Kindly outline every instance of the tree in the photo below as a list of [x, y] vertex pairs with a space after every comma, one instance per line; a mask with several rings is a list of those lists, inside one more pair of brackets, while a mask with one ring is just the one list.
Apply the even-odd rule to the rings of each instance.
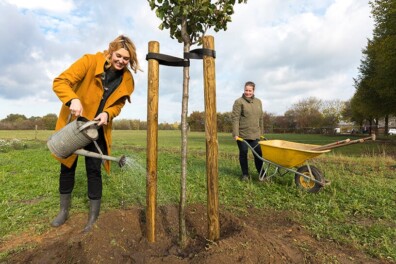
[[375, 27], [373, 33], [373, 38], [376, 44], [376, 66], [377, 64], [376, 79], [379, 84], [378, 93], [381, 98], [381, 106], [382, 112], [385, 117], [385, 131], [388, 131], [388, 118], [390, 114], [396, 114], [396, 76], [395, 72], [396, 58], [396, 2], [393, 0], [376, 0], [370, 3], [372, 7], [372, 13], [375, 23]]
[[6, 118], [1, 121], [4, 122], [17, 122], [25, 120], [27, 120], [26, 116], [25, 115], [15, 114], [9, 114]]
[[264, 131], [265, 133], [270, 132], [272, 132], [274, 120], [275, 118], [274, 114], [264, 111], [263, 116]]
[[204, 112], [203, 112], [196, 111], [192, 112], [188, 118], [188, 123], [191, 131], [204, 131], [205, 126], [204, 128], [205, 119]]
[[228, 133], [232, 132], [232, 113], [230, 112], [226, 112], [224, 113], [218, 113], [217, 116], [218, 127], [219, 131], [224, 132], [228, 132]]
[[291, 109], [289, 109], [293, 111], [288, 113], [291, 117], [292, 116], [296, 124], [297, 128], [302, 129], [315, 127], [316, 128], [321, 126], [322, 118], [322, 113], [320, 112], [322, 101], [314, 97], [311, 97], [306, 99], [301, 100], [297, 103], [292, 105]]
[[334, 99], [336, 100], [326, 100], [322, 102], [321, 110], [323, 117], [322, 123], [322, 127], [326, 127], [331, 128], [335, 127], [339, 123], [342, 118], [342, 112], [345, 106], [345, 103], [338, 99]]
[[[352, 108], [357, 107], [359, 109], [353, 109], [355, 113], [363, 114], [369, 120], [375, 118], [384, 117], [387, 121], [390, 114], [396, 114], [396, 80], [395, 68], [396, 62], [396, 2], [393, 0], [376, 0], [370, 2], [374, 23], [373, 38], [368, 40], [367, 46], [363, 51], [363, 58], [360, 65], [358, 78], [354, 79], [356, 91], [351, 104]], [[385, 127], [387, 131], [388, 124], [386, 122]]]
[[[213, 3], [209, 0], [148, 0], [150, 7], [162, 21], [159, 27], [161, 29], [169, 29], [171, 38], [183, 44], [183, 49], [184, 53], [189, 53], [191, 45], [202, 43], [202, 38], [209, 28], [213, 28], [215, 32], [227, 29], [227, 23], [231, 21], [231, 17], [236, 0], [217, 0]], [[179, 241], [181, 246], [185, 248], [186, 242], [185, 211], [186, 187], [187, 163], [187, 137], [188, 125], [187, 121], [188, 109], [189, 87], [189, 67], [184, 67], [183, 72], [183, 88], [182, 103], [181, 126], [181, 136], [182, 140], [181, 153], [181, 183], [179, 221]], [[237, 0], [240, 3], [246, 3], [248, 0]]]
[[58, 118], [56, 114], [48, 114], [42, 118], [42, 121], [44, 125], [45, 129], [50, 130], [54, 130], [56, 125], [56, 122]]

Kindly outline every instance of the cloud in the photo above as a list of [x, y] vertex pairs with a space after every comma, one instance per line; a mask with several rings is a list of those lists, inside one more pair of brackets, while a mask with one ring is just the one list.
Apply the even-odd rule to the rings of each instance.
[[[282, 114], [294, 103], [311, 96], [321, 99], [336, 99], [347, 100], [354, 94], [353, 78], [356, 77], [362, 50], [371, 36], [373, 27], [368, 2], [359, 0], [327, 0], [313, 1], [309, 0], [293, 1], [249, 0], [247, 4], [236, 5], [234, 14], [226, 32], [208, 32], [215, 37], [216, 61], [216, 90], [217, 112], [231, 111], [234, 100], [242, 94], [244, 83], [249, 80], [256, 82], [256, 96], [262, 99], [266, 112]], [[121, 33], [131, 37], [137, 46], [138, 57], [143, 71], [134, 75], [136, 85], [131, 104], [125, 106], [120, 117], [145, 120], [147, 116], [147, 63], [145, 59], [149, 41], [159, 41], [161, 53], [182, 58], [183, 46], [169, 36], [169, 32], [157, 29], [161, 22], [145, 1], [114, 0], [110, 2], [104, 1], [99, 4], [89, 1], [55, 0], [50, 1], [10, 0], [0, 0], [0, 33], [2, 37], [0, 43], [2, 67], [0, 74], [0, 120], [13, 113], [40, 116], [59, 112], [60, 102], [52, 91], [52, 80], [84, 53], [94, 53], [106, 49], [109, 42]], [[182, 90], [182, 68], [160, 66], [159, 122], [180, 121]], [[190, 88], [189, 111], [204, 111], [202, 61], [192, 59], [190, 70]]]
[[35, 1], [27, 0], [4, 0], [9, 4], [11, 4], [23, 10], [42, 10], [47, 12], [66, 13], [71, 11], [74, 7], [73, 1], [71, 0], [53, 0], [49, 1], [45, 0], [33, 0]]

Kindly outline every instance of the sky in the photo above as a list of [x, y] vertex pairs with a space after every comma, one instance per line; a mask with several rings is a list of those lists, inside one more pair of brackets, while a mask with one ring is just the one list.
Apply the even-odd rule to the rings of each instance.
[[[210, 31], [206, 34], [213, 36], [216, 53], [216, 98], [217, 112], [230, 112], [234, 101], [242, 95], [245, 81], [256, 82], [255, 96], [262, 100], [264, 111], [281, 116], [296, 103], [312, 96], [322, 100], [348, 100], [354, 95], [353, 78], [357, 78], [362, 52], [367, 44], [367, 40], [372, 38], [373, 25], [368, 0], [248, 0], [247, 4], [236, 4], [227, 30], [218, 32]], [[0, 59], [2, 66], [0, 73], [0, 120], [11, 114], [20, 114], [28, 117], [59, 113], [61, 103], [52, 90], [52, 80], [83, 55], [105, 50], [110, 42], [122, 33], [129, 36], [135, 43], [142, 72], [134, 73], [135, 89], [130, 102], [125, 105], [118, 119], [147, 119], [147, 85], [148, 65], [146, 59], [149, 41], [159, 41], [160, 53], [183, 58], [183, 45], [170, 37], [169, 30], [159, 30], [160, 22], [146, 0], [114, 0], [110, 1], [74, 0], [0, 0]], [[183, 75], [182, 67], [173, 67], [160, 65], [158, 122], [180, 122], [181, 116], [182, 87]], [[191, 60], [190, 71], [190, 92], [188, 112], [204, 111], [203, 71], [202, 60]], [[202, 48], [193, 45], [191, 49]]]

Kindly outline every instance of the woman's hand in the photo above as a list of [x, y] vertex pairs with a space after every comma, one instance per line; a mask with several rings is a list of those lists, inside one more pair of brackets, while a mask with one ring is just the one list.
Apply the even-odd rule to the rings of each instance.
[[82, 115], [83, 111], [83, 107], [80, 100], [76, 98], [77, 99], [72, 99], [71, 102], [69, 109], [70, 109], [72, 115], [75, 115], [77, 117]]
[[98, 126], [107, 125], [108, 121], [108, 114], [105, 112], [103, 112], [99, 114], [94, 120], [95, 120], [100, 122], [96, 125]]

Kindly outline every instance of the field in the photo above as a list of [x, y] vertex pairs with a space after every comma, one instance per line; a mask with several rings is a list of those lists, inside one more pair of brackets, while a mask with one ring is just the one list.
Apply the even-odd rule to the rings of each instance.
[[[219, 242], [207, 241], [206, 203], [205, 144], [204, 133], [193, 132], [189, 133], [187, 198], [188, 202], [187, 225], [189, 233], [189, 247], [181, 250], [177, 245], [180, 162], [180, 131], [159, 131], [158, 190], [158, 220], [157, 241], [149, 244], [145, 239], [145, 227], [144, 210], [146, 202], [146, 131], [114, 131], [113, 156], [127, 155], [128, 167], [120, 170], [114, 163], [111, 175], [103, 175], [104, 190], [102, 212], [93, 231], [87, 234], [81, 234], [87, 215], [86, 179], [83, 159], [80, 159], [70, 218], [64, 226], [56, 229], [48, 225], [59, 209], [58, 186], [59, 164], [51, 157], [45, 143], [51, 131], [0, 131], [0, 263], [237, 263], [396, 263], [396, 138], [381, 138], [376, 141], [335, 149], [312, 160], [310, 164], [319, 168], [331, 183], [316, 194], [307, 193], [296, 188], [292, 174], [274, 178], [265, 183], [259, 182], [250, 160], [251, 178], [250, 182], [241, 182], [236, 143], [229, 134], [219, 134], [219, 190], [221, 226], [221, 236]], [[350, 135], [325, 136], [321, 135], [267, 134], [267, 138], [322, 145], [350, 137]]]

